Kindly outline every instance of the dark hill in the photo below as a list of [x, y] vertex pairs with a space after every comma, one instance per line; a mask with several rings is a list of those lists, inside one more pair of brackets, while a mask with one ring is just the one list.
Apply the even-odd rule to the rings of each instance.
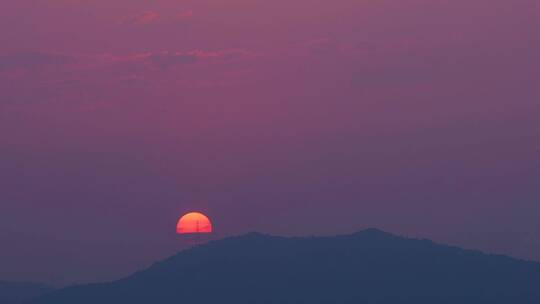
[[44, 296], [33, 304], [148, 303], [164, 304], [175, 303], [228, 303], [243, 304], [266, 303], [379, 303], [384, 304], [397, 303], [432, 304], [457, 303], [461, 304], [498, 303], [540, 304], [540, 263], [530, 262], [435, 244], [431, 241], [402, 238], [374, 229], [370, 229], [352, 235], [325, 237], [290, 238], [270, 236], [255, 233], [224, 239], [184, 251], [147, 269], [115, 282], [72, 287]]
[[34, 283], [12, 282], [0, 281], [0, 304], [17, 304], [31, 299], [42, 295], [53, 290], [53, 288], [49, 286], [42, 284]]

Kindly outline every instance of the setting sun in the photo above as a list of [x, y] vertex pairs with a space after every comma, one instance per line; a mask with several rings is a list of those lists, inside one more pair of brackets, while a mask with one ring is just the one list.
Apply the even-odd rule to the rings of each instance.
[[212, 224], [209, 218], [203, 214], [198, 212], [190, 212], [181, 217], [178, 222], [176, 230], [178, 234], [206, 233], [212, 233]]

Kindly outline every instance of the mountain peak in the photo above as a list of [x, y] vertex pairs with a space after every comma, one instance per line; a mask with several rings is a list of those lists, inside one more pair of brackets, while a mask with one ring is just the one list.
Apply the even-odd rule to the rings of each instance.
[[250, 231], [252, 232], [249, 232], [239, 236], [239, 237], [250, 238], [269, 238], [273, 236], [271, 235], [255, 231]]
[[379, 235], [390, 236], [394, 236], [393, 234], [386, 232], [377, 228], [366, 228], [368, 229], [361, 230], [355, 233], [352, 234], [355, 235]]
[[366, 229], [357, 231], [351, 234], [343, 235], [341, 236], [347, 238], [362, 239], [366, 240], [377, 239], [406, 239], [405, 237], [399, 236], [382, 230], [377, 228], [368, 228]]

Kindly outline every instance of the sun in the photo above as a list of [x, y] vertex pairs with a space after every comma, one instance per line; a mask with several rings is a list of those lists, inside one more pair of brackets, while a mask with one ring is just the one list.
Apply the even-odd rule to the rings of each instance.
[[184, 215], [179, 219], [176, 230], [178, 234], [184, 234], [205, 233], [211, 233], [213, 229], [212, 224], [209, 218], [205, 215], [199, 212], [191, 212]]

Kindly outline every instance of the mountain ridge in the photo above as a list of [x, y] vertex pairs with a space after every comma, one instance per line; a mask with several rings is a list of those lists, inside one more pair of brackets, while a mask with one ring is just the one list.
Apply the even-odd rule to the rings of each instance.
[[240, 303], [430, 303], [507, 303], [511, 301], [522, 303], [538, 303], [540, 292], [536, 287], [540, 282], [540, 262], [527, 261], [439, 244], [426, 239], [411, 239], [395, 235], [376, 229], [367, 229], [352, 234], [335, 236], [291, 237], [274, 236], [260, 233], [250, 233], [213, 241], [187, 249], [118, 281], [68, 287], [44, 296], [32, 302], [37, 304], [98, 303], [176, 303], [180, 301], [206, 303], [220, 301]]

